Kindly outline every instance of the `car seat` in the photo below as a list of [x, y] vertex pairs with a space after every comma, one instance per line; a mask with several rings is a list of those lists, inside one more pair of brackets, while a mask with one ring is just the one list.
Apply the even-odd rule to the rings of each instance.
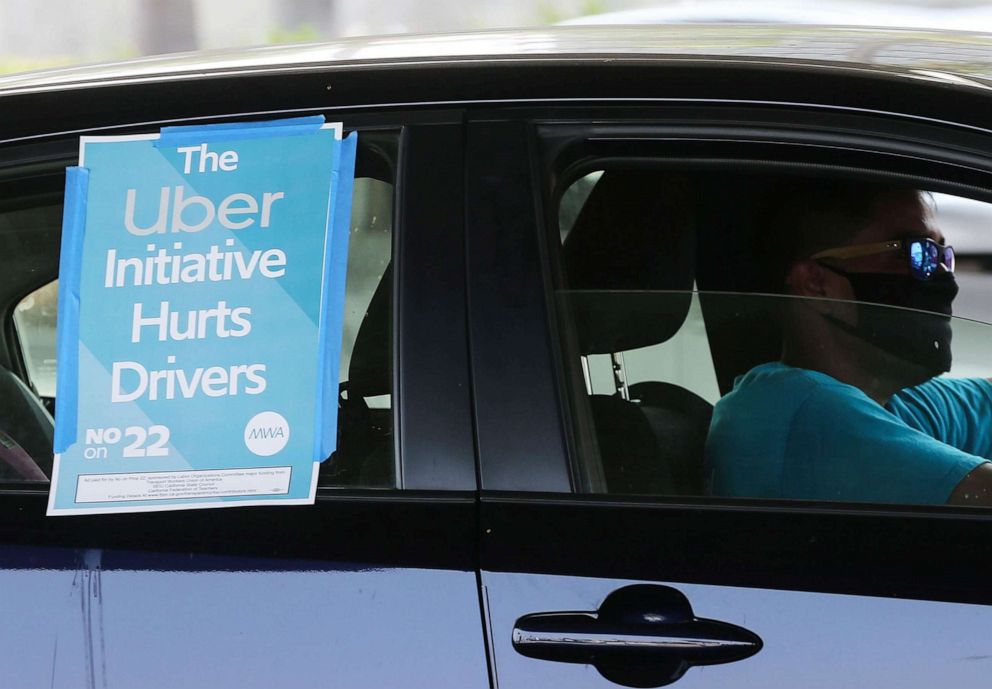
[[770, 243], [777, 238], [769, 237], [765, 220], [768, 215], [767, 200], [775, 188], [786, 181], [778, 175], [739, 172], [719, 173], [711, 172], [699, 180], [700, 197], [707, 200], [699, 205], [697, 285], [700, 293], [700, 302], [721, 395], [731, 391], [735, 379], [757, 365], [779, 359], [781, 352], [781, 299], [766, 295], [781, 294], [781, 281], [768, 261]]
[[9, 370], [0, 366], [0, 479], [19, 480], [43, 480], [52, 473], [54, 421], [35, 393], [19, 378]]
[[[662, 343], [672, 338], [685, 322], [691, 304], [695, 270], [694, 202], [691, 185], [683, 174], [643, 170], [605, 171], [591, 192], [562, 248], [566, 291], [562, 296], [562, 306], [572, 317], [574, 347], [581, 356], [618, 353]], [[699, 494], [702, 487], [702, 454], [712, 412], [711, 404], [689, 390], [665, 381], [650, 381], [619, 389], [615, 395], [589, 395], [588, 402], [606, 486], [610, 493], [673, 494]]]
[[372, 297], [355, 339], [346, 382], [341, 384], [339, 396], [338, 443], [334, 456], [321, 467], [322, 478], [338, 485], [389, 486], [393, 483], [393, 451], [391, 409], [371, 409], [366, 402], [366, 398], [391, 394], [392, 369], [390, 352], [392, 267], [391, 262], [386, 268]]

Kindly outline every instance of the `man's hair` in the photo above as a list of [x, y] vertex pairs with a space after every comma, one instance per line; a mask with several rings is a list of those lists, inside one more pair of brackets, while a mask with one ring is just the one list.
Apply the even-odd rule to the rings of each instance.
[[882, 198], [897, 194], [918, 193], [913, 189], [884, 184], [823, 179], [801, 179], [777, 186], [764, 200], [761, 215], [765, 219], [759, 235], [760, 246], [757, 250], [763, 252], [775, 284], [781, 289], [793, 263], [826, 249], [845, 245], [873, 219], [876, 206]]

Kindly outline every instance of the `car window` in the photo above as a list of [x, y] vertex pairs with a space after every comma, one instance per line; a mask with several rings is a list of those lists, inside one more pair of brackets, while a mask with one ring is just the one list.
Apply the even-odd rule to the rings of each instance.
[[[394, 188], [393, 169], [397, 135], [390, 133], [371, 133], [360, 138], [353, 193], [340, 373], [338, 447], [334, 455], [322, 464], [319, 485], [394, 487], [396, 474], [393, 444], [392, 363], [391, 325], [392, 277], [391, 265]], [[7, 428], [0, 427], [0, 455], [6, 442], [8, 453], [28, 457], [50, 477], [53, 421], [48, 412], [53, 409], [57, 363], [55, 342], [58, 277], [37, 287], [38, 277], [45, 273], [40, 260], [34, 264], [36, 271], [15, 274], [11, 282], [32, 287], [28, 292], [21, 291], [13, 301], [12, 318], [24, 376], [15, 375], [13, 365], [0, 369], [0, 387], [7, 383], [15, 393], [4, 395], [6, 409], [0, 410], [0, 418], [6, 419]], [[0, 213], [0, 227], [8, 240], [35, 245], [49, 267], [56, 267], [62, 208], [60, 194], [45, 195], [43, 203]], [[16, 481], [26, 476], [8, 461], [0, 463], [0, 479]]]
[[561, 192], [558, 214], [556, 307], [572, 431], [571, 446], [576, 483], [587, 492], [727, 498], [911, 504], [988, 504], [974, 489], [992, 457], [992, 367], [986, 354], [992, 341], [992, 302], [987, 297], [992, 271], [986, 237], [992, 206], [983, 202], [892, 184], [778, 175], [617, 168], [595, 170], [576, 179]]

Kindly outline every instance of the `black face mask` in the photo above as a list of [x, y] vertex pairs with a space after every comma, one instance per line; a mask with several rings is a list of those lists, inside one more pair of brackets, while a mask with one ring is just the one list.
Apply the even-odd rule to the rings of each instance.
[[[857, 324], [852, 325], [832, 316], [826, 316], [830, 321], [843, 330], [864, 340], [899, 358], [921, 366], [932, 378], [951, 369], [951, 305], [958, 292], [958, 286], [952, 274], [941, 274], [928, 281], [921, 281], [907, 275], [880, 273], [852, 273], [824, 266], [848, 279], [852, 286], [857, 301], [870, 303], [858, 305]], [[900, 307], [914, 311], [884, 308], [888, 306]], [[869, 304], [879, 304], [884, 306], [874, 307]]]

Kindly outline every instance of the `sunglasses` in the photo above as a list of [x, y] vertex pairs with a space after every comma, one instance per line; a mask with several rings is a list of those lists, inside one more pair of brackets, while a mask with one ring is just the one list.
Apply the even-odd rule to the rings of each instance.
[[907, 257], [910, 275], [917, 280], [926, 281], [941, 273], [954, 274], [955, 258], [953, 247], [941, 245], [929, 238], [911, 238], [906, 239], [834, 248], [819, 252], [811, 256], [812, 261], [824, 258], [849, 259], [892, 252], [901, 252]]

